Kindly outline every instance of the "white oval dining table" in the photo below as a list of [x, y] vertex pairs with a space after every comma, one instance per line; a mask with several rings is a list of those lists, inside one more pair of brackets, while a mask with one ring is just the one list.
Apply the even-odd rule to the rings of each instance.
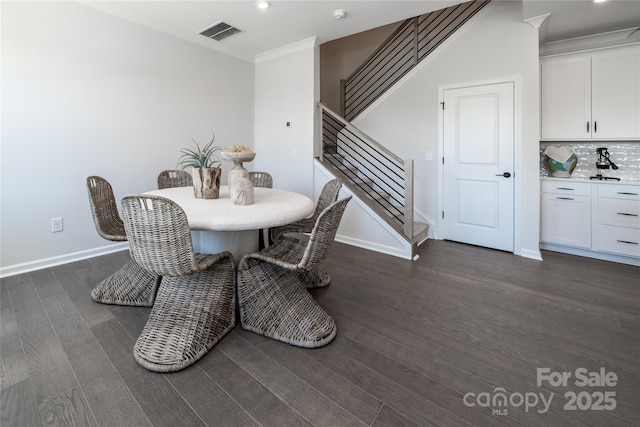
[[301, 194], [285, 190], [254, 187], [254, 203], [250, 205], [235, 205], [230, 199], [228, 186], [220, 186], [219, 199], [196, 199], [192, 187], [178, 187], [149, 191], [144, 194], [164, 197], [174, 201], [184, 210], [190, 227], [195, 251], [202, 253], [217, 253], [223, 251], [230, 251], [238, 263], [244, 254], [258, 251], [258, 230], [284, 225], [300, 220], [312, 214], [315, 207], [313, 200]]

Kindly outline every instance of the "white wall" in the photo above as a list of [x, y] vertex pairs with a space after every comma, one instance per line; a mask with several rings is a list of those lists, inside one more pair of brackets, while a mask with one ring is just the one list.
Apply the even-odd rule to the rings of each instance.
[[[97, 235], [90, 214], [84, 179], [90, 175], [101, 175], [113, 184], [117, 200], [126, 195], [156, 188], [156, 177], [161, 170], [174, 168], [181, 148], [189, 144], [191, 138], [205, 144], [215, 130], [217, 145], [241, 144], [253, 146], [254, 101], [254, 64], [195, 45], [72, 2], [2, 2], [2, 45], [1, 218], [0, 275], [54, 261], [70, 255], [77, 257], [93, 254], [109, 243]], [[64, 217], [64, 232], [52, 234], [50, 222], [53, 217]], [[230, 164], [225, 164], [223, 172], [223, 182]]]
[[446, 48], [442, 54], [422, 68], [374, 109], [358, 121], [358, 127], [403, 158], [415, 159], [415, 208], [433, 224], [438, 220], [438, 156], [431, 161], [425, 160], [426, 151], [438, 152], [438, 128], [439, 88], [448, 85], [463, 85], [473, 82], [516, 77], [519, 81], [519, 96], [521, 100], [518, 134], [520, 148], [516, 152], [516, 216], [519, 227], [516, 231], [516, 253], [535, 258], [539, 256], [539, 111], [538, 41], [537, 30], [522, 21], [522, 2], [495, 2], [489, 11], [470, 29]]
[[[256, 157], [253, 163], [254, 170], [263, 170], [272, 174], [275, 187], [313, 196], [313, 176], [314, 132], [317, 114], [316, 106], [319, 99], [318, 84], [318, 50], [314, 38], [264, 54], [257, 58], [255, 69], [255, 145]], [[286, 128], [286, 122], [292, 122], [292, 127]]]
[[[313, 158], [318, 116], [318, 50], [315, 38], [259, 56], [256, 65], [200, 47], [72, 2], [2, 2], [2, 89], [0, 275], [98, 253], [111, 244], [97, 236], [90, 215], [84, 180], [88, 175], [99, 174], [111, 181], [117, 197], [154, 188], [158, 171], [174, 167], [180, 150], [192, 138], [205, 143], [215, 130], [217, 145], [241, 144], [253, 146], [258, 156], [247, 168], [272, 172], [275, 186], [315, 196]], [[522, 113], [519, 193], [523, 198], [516, 208], [522, 216], [521, 238], [524, 251], [538, 251], [538, 63], [536, 30], [523, 22], [519, 2], [500, 2], [476, 27], [449, 48], [446, 55], [420, 72], [359, 124], [365, 131], [405, 157], [416, 159], [416, 208], [431, 221], [437, 217], [437, 163], [424, 161], [425, 150], [438, 151], [438, 86], [517, 75], [521, 78]], [[55, 217], [64, 217], [65, 232], [51, 234], [50, 221]], [[230, 165], [224, 164], [223, 182]]]

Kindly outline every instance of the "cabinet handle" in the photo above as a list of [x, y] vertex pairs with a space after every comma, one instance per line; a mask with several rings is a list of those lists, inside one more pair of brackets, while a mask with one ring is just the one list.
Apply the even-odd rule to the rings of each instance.
[[591, 122], [587, 121], [586, 126], [586, 132], [589, 133], [590, 129], [590, 123]]
[[617, 192], [617, 194], [626, 195], [633, 195], [637, 196], [638, 194], [639, 193], [623, 192]]
[[597, 133], [597, 123], [598, 122], [594, 121], [594, 133]]
[[638, 214], [622, 213], [619, 212], [616, 214], [626, 216], [638, 217]]
[[575, 189], [571, 188], [563, 187], [558, 187], [555, 189], [562, 190], [568, 190], [572, 191]]
[[565, 197], [557, 197], [557, 199], [564, 200], [574, 200], [573, 198]]
[[638, 245], [638, 243], [636, 242], [622, 240], [618, 240], [616, 241], [622, 243], [631, 244]]

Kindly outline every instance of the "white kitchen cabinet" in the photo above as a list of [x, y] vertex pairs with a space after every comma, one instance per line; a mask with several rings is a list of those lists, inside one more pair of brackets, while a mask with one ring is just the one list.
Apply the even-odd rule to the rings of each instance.
[[557, 178], [543, 178], [541, 184], [541, 248], [631, 264], [640, 266], [640, 185], [632, 183], [619, 183]]
[[557, 185], [551, 182], [544, 182], [542, 186], [541, 213], [541, 241], [582, 248], [591, 248], [592, 235], [591, 198], [591, 184], [577, 183], [577, 184], [562, 182]]
[[631, 186], [612, 185], [598, 187], [598, 210], [597, 214], [598, 222], [598, 239], [597, 250], [635, 257], [640, 257], [640, 186]]
[[541, 139], [546, 140], [583, 140], [588, 139], [623, 140], [640, 138], [640, 45], [633, 45], [599, 50], [590, 52], [549, 57], [541, 59]]

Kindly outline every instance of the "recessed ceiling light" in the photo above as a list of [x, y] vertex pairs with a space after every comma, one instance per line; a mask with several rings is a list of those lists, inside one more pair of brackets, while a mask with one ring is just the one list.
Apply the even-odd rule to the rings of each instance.
[[258, 0], [256, 4], [259, 9], [263, 9], [263, 10], [268, 8], [271, 6], [271, 2], [270, 1], [262, 0]]
[[601, 3], [607, 1], [605, 0], [593, 0], [594, 3]]

